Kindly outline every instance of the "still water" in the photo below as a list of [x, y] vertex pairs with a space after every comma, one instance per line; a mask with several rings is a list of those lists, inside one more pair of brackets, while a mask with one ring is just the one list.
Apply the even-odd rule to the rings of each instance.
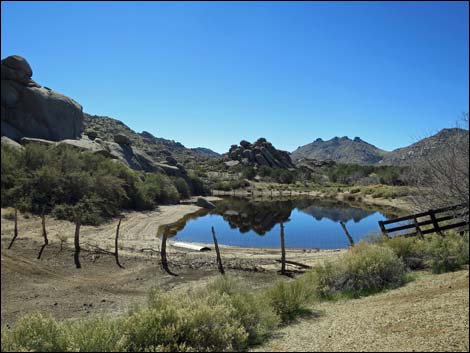
[[369, 234], [380, 232], [378, 221], [389, 219], [383, 213], [350, 205], [336, 201], [312, 200], [260, 201], [232, 198], [227, 198], [216, 203], [216, 210], [190, 217], [179, 224], [173, 232], [172, 240], [191, 242], [212, 243], [211, 227], [214, 226], [220, 244], [244, 247], [254, 247], [275, 248], [280, 247], [280, 223], [284, 223], [286, 248], [304, 248], [337, 249], [348, 247], [349, 243], [340, 224], [341, 220], [345, 224], [355, 243]]

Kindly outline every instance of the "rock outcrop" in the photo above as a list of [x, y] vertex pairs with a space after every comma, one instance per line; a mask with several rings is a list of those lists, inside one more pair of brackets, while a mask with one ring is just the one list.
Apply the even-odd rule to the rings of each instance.
[[83, 130], [83, 114], [81, 105], [69, 98], [46, 87], [42, 87], [32, 79], [32, 69], [25, 59], [16, 55], [8, 57], [1, 61], [1, 134], [17, 141], [24, 137], [30, 137], [55, 141], [78, 138]]
[[253, 144], [245, 140], [241, 141], [239, 146], [235, 145], [232, 145], [229, 151], [225, 156], [226, 159], [230, 161], [238, 161], [242, 163], [247, 164], [277, 168], [295, 168], [291, 160], [289, 153], [285, 151], [278, 150], [264, 138], [260, 138]]

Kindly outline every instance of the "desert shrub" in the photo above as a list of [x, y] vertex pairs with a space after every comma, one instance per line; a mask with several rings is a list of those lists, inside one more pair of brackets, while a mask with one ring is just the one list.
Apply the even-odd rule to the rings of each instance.
[[290, 184], [294, 182], [295, 180], [295, 176], [294, 172], [289, 171], [289, 170], [277, 168], [274, 168], [271, 173], [271, 177], [277, 182], [284, 184]]
[[244, 179], [238, 179], [236, 180], [228, 181], [224, 182], [220, 182], [215, 185], [215, 189], [227, 191], [233, 190], [249, 186], [249, 182]]
[[183, 344], [179, 342], [179, 335], [181, 331], [183, 323], [175, 307], [171, 306], [162, 308], [151, 308], [138, 311], [131, 315], [125, 322], [123, 326], [123, 346], [126, 351], [161, 351], [165, 350], [172, 351], [184, 351], [181, 346]]
[[267, 295], [274, 310], [279, 316], [282, 322], [286, 323], [309, 311], [307, 306], [311, 301], [313, 297], [310, 289], [304, 281], [293, 281], [289, 282], [283, 281], [278, 281], [273, 287], [268, 290]]
[[258, 344], [264, 341], [280, 323], [279, 318], [274, 311], [269, 302], [265, 297], [263, 293], [252, 293], [246, 288], [241, 281], [237, 281], [229, 276], [225, 276], [210, 284], [204, 294], [211, 293], [215, 293], [228, 296], [231, 304], [235, 310], [234, 315], [244, 328], [248, 335], [248, 345]]
[[34, 313], [23, 317], [17, 322], [11, 331], [2, 332], [2, 351], [25, 351], [48, 352], [59, 352], [67, 350], [67, 340], [63, 329], [51, 316], [44, 316], [39, 313]]
[[195, 303], [188, 308], [187, 317], [183, 330], [186, 334], [185, 344], [190, 347], [195, 351], [203, 352], [232, 351], [238, 351], [247, 347], [247, 334], [241, 323], [236, 319], [236, 310], [231, 304], [230, 299], [225, 296], [215, 296], [216, 300]]
[[416, 238], [394, 237], [390, 238], [382, 237], [382, 244], [390, 248], [404, 263], [410, 270], [424, 269], [425, 265], [425, 241]]
[[30, 144], [22, 151], [17, 151], [2, 145], [1, 149], [2, 157], [1, 163], [2, 173], [1, 189], [2, 207], [17, 207], [21, 210], [38, 214], [44, 211], [51, 212], [57, 217], [65, 219], [71, 219], [71, 211], [77, 204], [86, 202], [92, 207], [88, 219], [83, 219], [81, 223], [98, 224], [116, 216], [124, 209], [146, 210], [153, 209], [159, 204], [165, 204], [178, 202], [181, 195], [185, 196], [189, 194], [188, 185], [184, 185], [185, 181], [176, 179], [174, 183], [167, 175], [155, 173], [143, 173], [132, 170], [120, 163], [116, 163], [102, 156], [78, 151], [68, 146], [60, 146], [52, 147]]
[[254, 179], [256, 175], [256, 171], [255, 170], [252, 166], [245, 166], [242, 170], [242, 177], [247, 179], [252, 180]]
[[181, 198], [188, 198], [191, 196], [191, 192], [189, 187], [185, 180], [183, 179], [184, 178], [178, 177], [174, 179], [173, 182]]
[[344, 276], [344, 268], [337, 263], [326, 261], [326, 262], [317, 266], [305, 275], [305, 281], [309, 283], [313, 294], [318, 299], [333, 299], [341, 290], [341, 282]]
[[191, 191], [192, 195], [202, 195], [200, 196], [208, 195], [210, 192], [209, 188], [203, 182], [198, 176], [193, 174], [189, 174], [188, 178], [190, 183]]
[[235, 310], [231, 304], [228, 296], [214, 295], [193, 300], [187, 296], [183, 298], [175, 299], [154, 290], [149, 297], [149, 308], [134, 312], [126, 321], [124, 327], [124, 339], [123, 346], [130, 351], [226, 351], [239, 350], [246, 346], [247, 333], [235, 316]]
[[375, 243], [389, 248], [400, 258], [409, 269], [414, 270], [418, 269], [429, 268], [435, 273], [440, 273], [457, 270], [463, 265], [469, 263], [469, 247], [468, 232], [462, 236], [454, 232], [449, 232], [444, 238], [438, 235], [426, 236], [423, 240], [416, 237], [405, 238], [396, 236], [391, 238], [381, 237], [376, 238]]
[[65, 323], [64, 328], [68, 343], [68, 351], [85, 352], [114, 352], [120, 350], [120, 341], [122, 337], [121, 325], [121, 321], [107, 318], [97, 318]]
[[425, 249], [425, 259], [426, 263], [434, 273], [441, 273], [458, 270], [463, 265], [469, 263], [469, 242], [468, 231], [463, 237], [455, 233], [451, 233], [444, 237], [434, 235], [430, 240], [426, 242]]
[[329, 262], [317, 267], [310, 272], [307, 277], [312, 284], [313, 291], [319, 298], [334, 298], [340, 296], [355, 297], [375, 293], [385, 289], [396, 287], [404, 283], [406, 279], [405, 272], [405, 267], [402, 260], [388, 247], [362, 242], [349, 249], [337, 262]]
[[402, 284], [404, 280], [405, 268], [403, 263], [391, 249], [377, 245], [363, 244], [359, 244], [345, 253], [342, 259], [342, 263], [345, 268], [345, 277], [342, 286], [344, 291], [351, 291], [352, 293], [371, 292], [375, 292]]

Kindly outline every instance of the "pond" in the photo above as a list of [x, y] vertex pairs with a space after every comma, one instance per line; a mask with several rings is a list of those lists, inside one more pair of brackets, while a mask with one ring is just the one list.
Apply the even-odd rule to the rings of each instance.
[[387, 216], [381, 212], [350, 205], [344, 202], [307, 199], [276, 201], [258, 201], [234, 197], [226, 198], [216, 203], [216, 209], [212, 211], [203, 211], [188, 217], [172, 227], [168, 235], [175, 241], [209, 243], [213, 242], [211, 231], [211, 226], [215, 228], [219, 244], [244, 247], [280, 248], [280, 224], [283, 223], [285, 231], [285, 243], [287, 248], [298, 248], [339, 249], [349, 247], [349, 242], [339, 222], [344, 222], [355, 243], [369, 234], [380, 232], [378, 221], [387, 220]]

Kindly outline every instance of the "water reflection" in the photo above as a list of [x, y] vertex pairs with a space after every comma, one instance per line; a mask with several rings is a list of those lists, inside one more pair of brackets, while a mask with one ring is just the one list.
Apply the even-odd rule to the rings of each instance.
[[212, 243], [211, 226], [215, 227], [220, 244], [238, 246], [276, 248], [280, 246], [280, 222], [284, 223], [286, 230], [286, 247], [293, 248], [311, 248], [334, 249], [349, 247], [349, 242], [339, 222], [344, 222], [355, 243], [368, 234], [380, 232], [377, 221], [388, 219], [393, 216], [357, 205], [353, 206], [343, 202], [305, 199], [274, 201], [238, 198], [230, 197], [217, 202], [216, 209], [210, 211], [201, 211], [196, 214], [191, 215], [176, 223], [165, 227], [167, 236], [182, 241], [205, 243]]
[[288, 222], [291, 215], [292, 210], [297, 209], [306, 214], [310, 215], [319, 221], [325, 218], [337, 223], [342, 222], [346, 223], [351, 220], [356, 223], [376, 212], [357, 207], [353, 207], [343, 202], [319, 200], [314, 201], [305, 199], [276, 201], [259, 201], [237, 198], [227, 198], [222, 201], [218, 202], [214, 213], [220, 215], [230, 224], [231, 228], [238, 228], [242, 234], [252, 230], [259, 235], [263, 235], [271, 230], [276, 224]]

